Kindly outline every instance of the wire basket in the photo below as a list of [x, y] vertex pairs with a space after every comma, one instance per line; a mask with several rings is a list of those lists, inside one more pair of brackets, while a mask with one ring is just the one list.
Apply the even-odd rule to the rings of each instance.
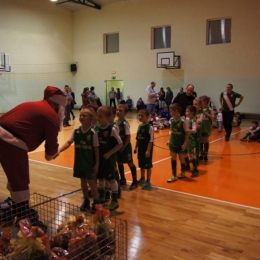
[[[65, 259], [72, 260], [82, 260], [86, 259], [91, 260], [127, 260], [127, 221], [116, 217], [110, 217], [113, 227], [113, 231], [106, 236], [97, 234], [97, 240], [94, 244], [92, 241], [87, 242], [71, 252], [69, 254]], [[70, 216], [74, 216], [81, 213], [79, 207], [69, 203], [64, 202], [56, 198], [51, 198], [47, 196], [35, 193], [30, 196], [30, 206], [34, 213], [38, 213], [37, 220], [37, 225], [44, 229], [50, 238], [57, 233], [57, 229], [68, 220]], [[1, 226], [12, 226], [12, 234], [14, 238], [17, 234], [18, 228], [10, 222]], [[5, 258], [0, 252], [0, 260]], [[35, 219], [34, 214], [30, 219]], [[93, 216], [89, 214], [88, 217], [92, 218]]]

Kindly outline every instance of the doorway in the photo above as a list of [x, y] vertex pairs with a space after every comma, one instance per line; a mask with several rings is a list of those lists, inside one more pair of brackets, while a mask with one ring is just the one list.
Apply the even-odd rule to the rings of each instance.
[[122, 93], [123, 97], [124, 100], [124, 90], [123, 92], [124, 86], [123, 88], [124, 83], [123, 80], [107, 80], [106, 83], [106, 105], [108, 106], [110, 105], [109, 92], [110, 92], [112, 87], [113, 87], [116, 92], [117, 90], [118, 87]]

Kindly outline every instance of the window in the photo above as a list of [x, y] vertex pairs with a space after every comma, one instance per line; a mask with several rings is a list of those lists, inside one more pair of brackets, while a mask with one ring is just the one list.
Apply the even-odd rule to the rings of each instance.
[[170, 48], [171, 46], [171, 26], [163, 26], [165, 27], [160, 27], [152, 28], [152, 49], [157, 49]]
[[229, 17], [228, 19], [208, 20], [207, 23], [207, 44], [209, 45], [214, 44], [218, 44], [231, 43], [231, 20]]
[[119, 33], [112, 33], [110, 34], [105, 34], [104, 37], [104, 53], [114, 53], [119, 52]]

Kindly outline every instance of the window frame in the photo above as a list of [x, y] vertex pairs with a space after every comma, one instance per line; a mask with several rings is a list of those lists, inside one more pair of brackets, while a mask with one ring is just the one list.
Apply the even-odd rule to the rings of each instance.
[[[153, 26], [151, 29], [151, 48], [152, 50], [167, 49], [171, 48], [171, 47], [172, 42], [171, 44], [172, 31], [172, 27], [171, 29], [172, 26], [168, 24], [169, 25]], [[162, 28], [167, 28], [165, 27], [170, 27], [170, 36], [168, 40], [169, 40], [169, 46], [170, 44], [169, 48], [168, 46], [166, 47], [155, 48], [155, 29]], [[167, 40], [166, 38], [166, 42], [167, 44]]]
[[[120, 49], [119, 42], [120, 44], [119, 36], [120, 38], [119, 32], [113, 32], [109, 33], [104, 33], [103, 36], [103, 53], [106, 54], [118, 53]], [[108, 49], [107, 45], [108, 43], [107, 36], [109, 36], [110, 35], [118, 35], [118, 49], [117, 51], [109, 52]]]
[[[230, 44], [232, 41], [232, 18], [230, 17], [221, 17], [223, 18], [207, 19], [206, 22], [206, 45], [210, 45], [223, 44]], [[221, 41], [223, 42], [217, 42], [211, 43], [210, 40], [210, 22], [218, 21], [222, 21], [223, 20], [230, 20], [230, 41], [225, 42]]]

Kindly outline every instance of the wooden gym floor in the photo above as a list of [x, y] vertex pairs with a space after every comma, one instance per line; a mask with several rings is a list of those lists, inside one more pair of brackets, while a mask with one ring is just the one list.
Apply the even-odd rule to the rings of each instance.
[[[260, 177], [258, 170], [260, 155], [260, 143], [247, 143], [239, 141], [251, 123], [245, 120], [240, 128], [233, 128], [233, 134], [229, 142], [224, 142], [224, 133], [218, 133], [217, 129], [213, 129], [210, 142], [209, 163], [201, 163], [199, 167], [200, 175], [196, 178], [190, 178], [190, 172], [186, 173], [186, 178], [170, 184], [166, 181], [171, 175], [169, 152], [166, 145], [169, 130], [161, 130], [155, 134], [152, 179], [154, 187], [151, 191], [143, 191], [139, 188], [131, 192], [127, 188], [123, 191], [119, 209], [111, 213], [128, 221], [128, 259], [138, 259], [146, 260], [163, 258], [168, 259], [232, 259], [247, 260], [260, 259], [260, 214], [259, 185]], [[51, 197], [55, 197], [76, 191], [72, 194], [60, 198], [64, 201], [77, 205], [81, 205], [82, 197], [78, 180], [72, 177], [73, 157], [73, 145], [55, 160], [47, 163], [44, 159], [44, 150], [43, 145], [30, 154], [31, 191], [46, 195]], [[72, 123], [72, 127], [66, 127], [59, 135], [59, 141], [62, 145], [69, 137], [73, 129], [79, 125], [77, 118]], [[135, 132], [139, 123], [136, 117], [136, 113], [129, 113], [128, 118], [131, 125], [132, 137], [132, 144], [135, 144]], [[5, 188], [6, 178], [0, 167], [0, 200], [9, 196]], [[131, 175], [126, 165], [127, 179], [131, 182]], [[138, 169], [138, 178], [141, 173]]]

